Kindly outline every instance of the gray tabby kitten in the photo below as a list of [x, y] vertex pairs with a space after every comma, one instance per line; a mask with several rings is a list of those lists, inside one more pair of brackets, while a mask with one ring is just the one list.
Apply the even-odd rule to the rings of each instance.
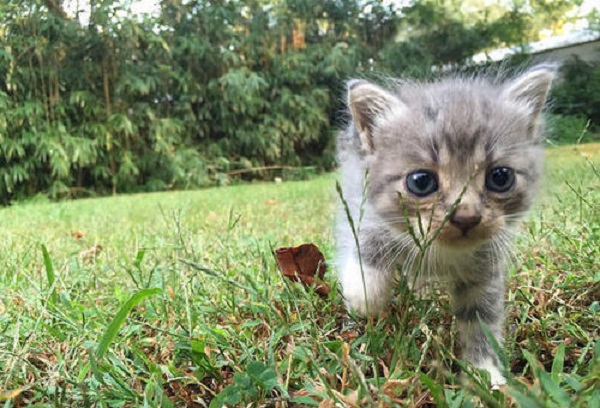
[[361, 79], [349, 82], [348, 105], [352, 120], [347, 130], [341, 133], [338, 144], [342, 191], [355, 225], [363, 213], [358, 232], [360, 255], [344, 209], [340, 210], [337, 232], [339, 281], [348, 308], [364, 315], [377, 315], [387, 308], [395, 272], [399, 269], [417, 288], [430, 277], [443, 280], [450, 293], [460, 335], [463, 356], [477, 367], [489, 370], [493, 386], [505, 384], [495, 355], [481, 329], [479, 317], [487, 324], [498, 341], [502, 345], [504, 282], [510, 241], [517, 223], [530, 206], [537, 190], [543, 162], [541, 114], [555, 71], [553, 66], [539, 65], [504, 83], [480, 77], [456, 77], [429, 83], [398, 82], [393, 90], [389, 91]]

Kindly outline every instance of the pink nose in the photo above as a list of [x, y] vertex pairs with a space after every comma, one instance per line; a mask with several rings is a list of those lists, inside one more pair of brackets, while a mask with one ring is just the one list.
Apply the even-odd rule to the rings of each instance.
[[481, 220], [481, 214], [462, 214], [454, 212], [450, 218], [450, 222], [459, 229], [465, 234], [470, 230], [479, 224]]

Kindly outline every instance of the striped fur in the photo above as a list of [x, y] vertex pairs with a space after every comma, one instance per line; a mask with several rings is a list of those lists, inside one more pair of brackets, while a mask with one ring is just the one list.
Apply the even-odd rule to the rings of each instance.
[[[352, 120], [346, 130], [340, 133], [338, 147], [342, 189], [350, 214], [358, 228], [359, 253], [345, 210], [340, 206], [337, 233], [339, 282], [348, 308], [364, 315], [376, 315], [386, 310], [395, 273], [399, 270], [419, 286], [430, 279], [442, 280], [450, 292], [461, 338], [464, 357], [476, 366], [490, 371], [495, 386], [504, 382], [494, 354], [481, 330], [479, 319], [484, 320], [501, 345], [504, 308], [504, 283], [511, 238], [518, 221], [529, 208], [536, 194], [543, 163], [541, 114], [555, 70], [548, 66], [537, 66], [512, 79], [500, 81], [477, 77], [454, 77], [428, 83], [397, 82], [393, 89], [387, 90], [366, 81], [350, 81], [348, 93], [348, 105]], [[425, 197], [419, 197], [408, 190], [406, 176], [418, 170], [425, 170], [437, 175], [438, 192]], [[492, 168], [506, 167], [514, 170], [516, 183], [509, 191], [500, 193], [486, 189], [486, 177]], [[477, 225], [466, 227], [458, 221], [475, 218]]]

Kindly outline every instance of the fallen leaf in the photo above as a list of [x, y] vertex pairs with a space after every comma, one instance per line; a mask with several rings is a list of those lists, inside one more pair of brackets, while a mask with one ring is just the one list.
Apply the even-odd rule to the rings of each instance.
[[326, 283], [316, 281], [323, 279], [326, 270], [326, 266], [324, 257], [320, 250], [313, 244], [304, 244], [296, 247], [288, 247], [278, 248], [275, 252], [275, 257], [283, 275], [295, 282], [299, 282], [306, 286], [312, 286], [319, 295], [326, 296], [330, 293], [330, 288]]
[[94, 244], [88, 249], [80, 252], [79, 255], [83, 260], [88, 262], [96, 259], [97, 256], [102, 252], [103, 248], [102, 246], [98, 244]]
[[278, 200], [274, 199], [271, 198], [263, 202], [263, 205], [266, 206], [274, 206], [279, 204], [280, 202]]
[[335, 408], [336, 406], [335, 401], [332, 399], [326, 399], [319, 403], [318, 408]]
[[340, 336], [346, 341], [352, 341], [356, 339], [360, 336], [360, 333], [357, 331], [350, 329], [348, 330], [346, 330], [340, 333]]
[[[341, 393], [337, 391], [332, 389], [331, 392], [341, 401], [348, 407], [355, 408], [362, 407], [366, 406], [366, 400], [364, 397], [361, 401], [359, 398], [359, 394], [357, 390], [352, 391], [347, 395]], [[334, 399], [328, 399], [330, 398], [322, 400], [318, 407], [321, 408], [334, 408], [338, 406]]]
[[[361, 400], [359, 398], [359, 393], [357, 390], [353, 390], [346, 393], [321, 385], [316, 385], [311, 393], [307, 389], [302, 389], [291, 393], [293, 398], [304, 397], [308, 397], [319, 403], [318, 408], [335, 408], [339, 406], [336, 401], [340, 401], [344, 404], [343, 406], [351, 408], [355, 408], [367, 406], [365, 398]], [[324, 394], [328, 396], [332, 394], [336, 397], [334, 398], [323, 398]]]
[[384, 378], [389, 378], [389, 369], [385, 363], [381, 358], [378, 358], [379, 365], [381, 366]]
[[293, 277], [296, 273], [314, 277], [316, 273], [320, 279], [323, 279], [326, 269], [325, 260], [323, 255], [317, 247], [313, 244], [303, 244], [296, 247], [284, 247], [276, 250], [276, 257], [284, 275]]
[[22, 394], [29, 387], [20, 387], [16, 389], [8, 391], [0, 391], [0, 401], [4, 402], [15, 398]]
[[73, 230], [75, 231], [71, 231], [71, 236], [76, 239], [82, 239], [85, 235], [85, 233], [81, 231]]
[[409, 387], [414, 380], [414, 377], [410, 377], [405, 379], [387, 379], [382, 388], [382, 392], [388, 397], [397, 402], [401, 401], [399, 398]]

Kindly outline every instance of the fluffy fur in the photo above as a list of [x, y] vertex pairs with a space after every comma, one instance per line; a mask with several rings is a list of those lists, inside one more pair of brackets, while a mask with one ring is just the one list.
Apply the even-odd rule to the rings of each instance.
[[[537, 66], [510, 80], [500, 81], [477, 77], [455, 77], [428, 83], [397, 82], [393, 89], [387, 90], [366, 81], [351, 81], [348, 86], [348, 105], [352, 121], [346, 130], [339, 135], [338, 148], [342, 190], [351, 216], [358, 228], [360, 255], [344, 207], [340, 208], [337, 232], [339, 281], [348, 308], [363, 315], [376, 315], [387, 309], [395, 273], [400, 270], [410, 283], [418, 285], [431, 278], [443, 280], [451, 295], [464, 357], [478, 367], [490, 371], [494, 386], [504, 383], [496, 358], [480, 327], [479, 317], [487, 324], [500, 344], [502, 340], [504, 284], [509, 246], [515, 226], [529, 208], [536, 194], [543, 161], [541, 114], [555, 71], [551, 66]], [[409, 186], [409, 178], [417, 178], [419, 172], [426, 172], [438, 184], [435, 192], [424, 196], [415, 194]], [[488, 181], [496, 169], [509, 169], [514, 176], [514, 184], [506, 191], [493, 191]]]

